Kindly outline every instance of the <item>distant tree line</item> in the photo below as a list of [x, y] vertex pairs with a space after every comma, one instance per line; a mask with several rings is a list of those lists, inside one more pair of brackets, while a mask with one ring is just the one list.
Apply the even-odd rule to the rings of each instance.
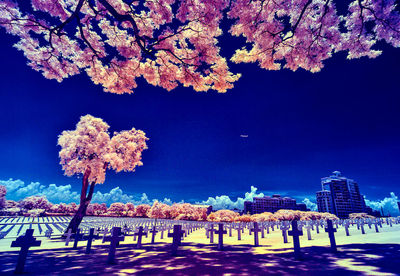
[[[252, 215], [246, 214], [241, 215], [235, 211], [229, 210], [220, 210], [207, 214], [207, 207], [201, 207], [188, 203], [176, 203], [169, 205], [156, 201], [152, 205], [146, 204], [135, 205], [129, 202], [124, 204], [120, 202], [112, 203], [109, 207], [104, 203], [93, 203], [88, 205], [87, 210], [87, 216], [94, 216], [121, 217], [136, 217], [160, 219], [188, 220], [195, 221], [235, 222], [269, 221], [292, 220], [301, 220], [338, 219], [335, 215], [328, 213], [308, 212], [293, 210], [280, 210], [274, 213], [267, 212]], [[5, 216], [29, 216], [33, 217], [42, 216], [73, 216], [78, 210], [80, 206], [75, 203], [71, 203], [67, 204], [63, 203], [55, 204], [49, 202], [45, 196], [29, 196], [19, 201], [5, 200], [6, 188], [0, 185], [0, 215]], [[362, 217], [362, 214], [354, 214], [353, 217]]]

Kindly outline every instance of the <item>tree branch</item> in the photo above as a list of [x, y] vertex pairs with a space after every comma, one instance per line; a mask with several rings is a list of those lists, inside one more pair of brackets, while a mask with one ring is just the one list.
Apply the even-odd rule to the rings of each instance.
[[134, 33], [134, 35], [141, 50], [146, 53], [149, 53], [145, 46], [145, 41], [139, 34], [139, 29], [135, 21], [130, 15], [126, 14], [121, 14], [110, 4], [105, 0], [99, 0], [99, 1], [111, 14], [118, 21], [122, 23], [123, 22], [127, 21], [131, 23]]

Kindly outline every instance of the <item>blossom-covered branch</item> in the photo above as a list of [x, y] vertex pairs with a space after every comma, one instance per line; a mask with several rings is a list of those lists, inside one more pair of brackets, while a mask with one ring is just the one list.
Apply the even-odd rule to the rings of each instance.
[[385, 41], [395, 47], [400, 47], [400, 16], [394, 0], [356, 0], [349, 3], [348, 11], [339, 15], [333, 0], [159, 0], [139, 0], [135, 1], [111, 0], [32, 0], [31, 5], [19, 0], [5, 0], [0, 3], [0, 25], [9, 33], [21, 39], [15, 46], [26, 55], [30, 67], [41, 72], [46, 78], [60, 80], [85, 71], [95, 84], [103, 85], [105, 91], [116, 93], [132, 93], [137, 86], [136, 79], [142, 77], [150, 84], [171, 90], [179, 85], [190, 86], [197, 91], [215, 90], [225, 93], [241, 76], [231, 72], [226, 59], [221, 55], [217, 40], [222, 36], [221, 24], [227, 24], [232, 35], [245, 37], [246, 45], [240, 45], [230, 60], [234, 62], [257, 62], [260, 67], [269, 70], [289, 69], [294, 71], [300, 68], [316, 73], [324, 67], [323, 62], [339, 51], [346, 51], [350, 59], [366, 56], [374, 59], [381, 52], [374, 47], [378, 41]]

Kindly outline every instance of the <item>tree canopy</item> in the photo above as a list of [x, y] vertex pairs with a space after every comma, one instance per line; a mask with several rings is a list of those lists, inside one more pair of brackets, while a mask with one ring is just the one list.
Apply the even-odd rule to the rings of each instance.
[[108, 131], [109, 125], [99, 118], [96, 118], [90, 115], [81, 116], [81, 118], [77, 125], [75, 130], [65, 131], [59, 136], [58, 143], [61, 147], [59, 154], [60, 159], [60, 163], [66, 175], [71, 176], [77, 174], [82, 174], [87, 179], [88, 183], [100, 184], [105, 182], [105, 173], [107, 168], [113, 169], [117, 172], [124, 171], [134, 171], [137, 166], [143, 166], [141, 159], [143, 150], [147, 149], [146, 139], [148, 140], [143, 131], [133, 128], [128, 131], [115, 132], [111, 139]]
[[[340, 51], [346, 51], [349, 59], [366, 56], [373, 58], [381, 53], [375, 46], [378, 41], [385, 41], [395, 47], [400, 47], [400, 16], [394, 0], [357, 0], [349, 2], [347, 13], [339, 14], [333, 0], [157, 0], [32, 0], [30, 5], [23, 1], [4, 0], [0, 4], [0, 25], [9, 33], [19, 38], [16, 48], [23, 51], [28, 60], [28, 65], [50, 79], [62, 80], [85, 71], [94, 83], [102, 85], [105, 91], [116, 93], [132, 93], [137, 86], [136, 80], [142, 77], [150, 84], [172, 90], [180, 84], [198, 91], [216, 90], [222, 93], [231, 88], [241, 75], [231, 72], [226, 58], [236, 63], [245, 62], [256, 62], [262, 68], [269, 70], [289, 69], [294, 71], [300, 68], [313, 72], [319, 72], [324, 66], [323, 61]], [[238, 47], [232, 57], [222, 57], [218, 42], [222, 34], [221, 23], [226, 21], [231, 35], [244, 37], [246, 42]]]

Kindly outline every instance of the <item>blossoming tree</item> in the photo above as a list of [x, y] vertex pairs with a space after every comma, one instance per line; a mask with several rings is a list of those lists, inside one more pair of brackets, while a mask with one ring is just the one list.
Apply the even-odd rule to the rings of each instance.
[[151, 206], [147, 204], [141, 204], [137, 206], [135, 210], [135, 216], [138, 217], [147, 217], [147, 212], [150, 210]]
[[125, 206], [128, 218], [129, 217], [133, 217], [135, 213], [135, 208], [133, 203], [128, 202], [128, 203], [125, 204]]
[[45, 196], [30, 196], [25, 198], [19, 202], [19, 207], [25, 210], [40, 209], [47, 210], [51, 209], [52, 205], [47, 199]]
[[147, 217], [157, 219], [171, 219], [170, 212], [171, 207], [169, 205], [156, 201], [155, 201], [151, 207], [147, 212]]
[[92, 115], [81, 116], [75, 130], [67, 131], [63, 131], [58, 140], [58, 145], [62, 146], [59, 153], [60, 163], [66, 175], [70, 176], [75, 175], [83, 175], [82, 182], [82, 187], [79, 207], [75, 215], [68, 226], [67, 230], [71, 228], [74, 233], [84, 217], [87, 208], [92, 198], [95, 185], [104, 183], [106, 170], [111, 168], [117, 172], [124, 171], [134, 171], [137, 166], [141, 166], [142, 151], [147, 149], [146, 140], [148, 140], [143, 131], [134, 129], [127, 131], [115, 132], [111, 139], [108, 132], [109, 126], [102, 119], [93, 117]]
[[108, 208], [107, 213], [108, 215], [113, 216], [121, 216], [126, 215], [126, 211], [127, 211], [126, 207], [124, 203], [116, 202], [111, 204], [110, 208]]
[[137, 86], [136, 79], [142, 76], [148, 83], [170, 90], [178, 85], [191, 86], [197, 91], [215, 90], [225, 93], [241, 75], [230, 72], [227, 61], [221, 54], [217, 43], [222, 34], [221, 25], [227, 26], [232, 36], [244, 36], [247, 44], [237, 45], [236, 53], [230, 60], [234, 62], [257, 62], [259, 66], [268, 70], [277, 70], [283, 67], [291, 70], [304, 69], [317, 73], [323, 66], [323, 61], [331, 57], [334, 52], [347, 51], [348, 58], [375, 57], [381, 53], [372, 47], [379, 41], [384, 41], [396, 47], [400, 47], [400, 16], [394, 0], [358, 0], [350, 1], [347, 11], [338, 12], [333, 0], [277, 0], [273, 1], [257, 0], [139, 0], [135, 1], [111, 0], [31, 0], [31, 5], [21, 0], [2, 0], [0, 4], [0, 25], [9, 33], [20, 38], [15, 47], [24, 52], [30, 66], [50, 79], [62, 80], [85, 71], [95, 84], [101, 84], [105, 91], [116, 93], [130, 93]]

